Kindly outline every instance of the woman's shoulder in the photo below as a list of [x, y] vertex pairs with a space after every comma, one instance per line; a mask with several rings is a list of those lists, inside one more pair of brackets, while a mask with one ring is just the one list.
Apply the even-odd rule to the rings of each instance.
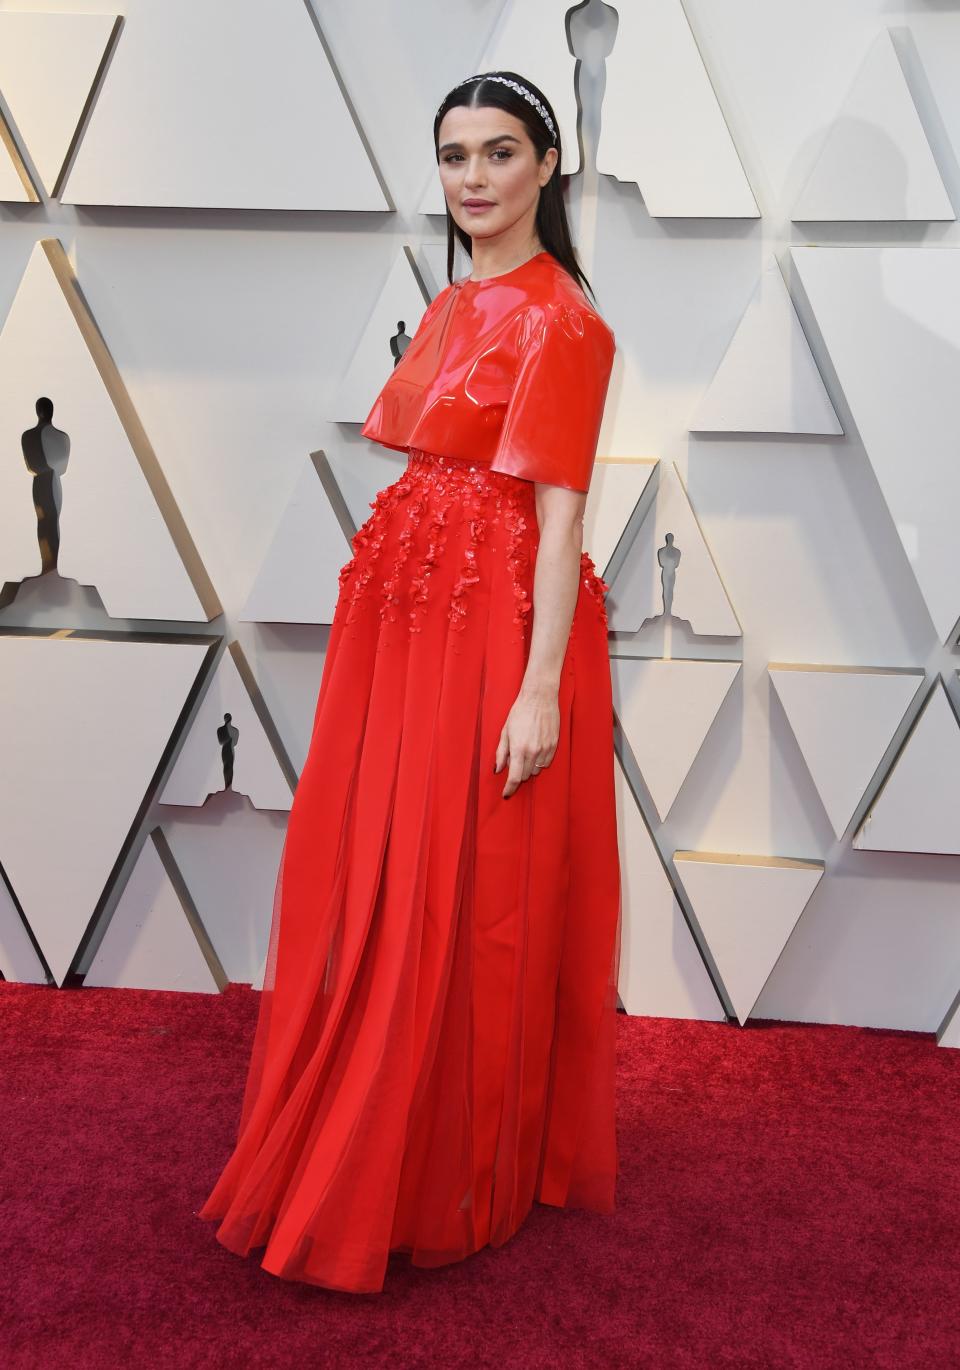
[[[484, 325], [489, 329], [510, 330], [523, 351], [532, 338], [552, 333], [568, 337], [575, 342], [579, 337], [588, 339], [602, 358], [616, 350], [616, 340], [612, 329], [589, 298], [581, 284], [551, 252], [543, 251], [516, 271], [504, 274], [510, 278], [501, 284], [495, 276], [475, 283], [468, 274], [444, 285], [430, 303], [424, 316], [424, 322], [440, 315], [444, 304], [452, 295], [461, 294], [474, 304], [482, 298]], [[470, 309], [462, 322], [463, 328], [476, 322], [474, 312]]]
[[532, 281], [528, 311], [533, 326], [550, 327], [575, 334], [588, 333], [614, 350], [617, 342], [613, 330], [587, 295], [582, 285], [556, 258], [549, 254], [544, 260], [545, 269]]

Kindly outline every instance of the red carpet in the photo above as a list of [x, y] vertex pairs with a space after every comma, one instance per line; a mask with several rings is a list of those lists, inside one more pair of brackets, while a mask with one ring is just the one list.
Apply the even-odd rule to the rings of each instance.
[[2, 1122], [0, 1241], [1, 1358], [5, 1366], [71, 1367], [320, 1367], [333, 1366], [577, 1368], [854, 1367], [943, 1370], [960, 1364], [960, 1058], [926, 1034], [762, 1022], [737, 1026], [620, 1016], [620, 1172], [617, 1214], [605, 1217], [538, 1206], [509, 1243], [438, 1271], [415, 1270], [394, 1255], [382, 1295], [350, 1295], [282, 1281], [219, 1246], [212, 1225], [194, 1217], [232, 1146], [257, 1002], [252, 990], [234, 985], [224, 996], [30, 988], [0, 983], [0, 1115]]

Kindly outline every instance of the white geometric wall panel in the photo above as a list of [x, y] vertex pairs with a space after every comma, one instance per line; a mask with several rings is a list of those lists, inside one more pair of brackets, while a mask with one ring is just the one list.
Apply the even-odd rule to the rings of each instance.
[[9, 110], [23, 147], [37, 171], [48, 197], [53, 194], [114, 32], [118, 32], [122, 20], [110, 14], [55, 13], [6, 11], [0, 14], [0, 90]]
[[202, 0], [126, 0], [124, 30], [64, 189], [62, 201], [77, 204], [328, 210], [382, 210], [390, 207], [304, 0]]
[[725, 1022], [726, 1017], [708, 973], [618, 758], [615, 768], [615, 780], [622, 897], [621, 945], [618, 992], [627, 1014]]
[[841, 837], [870, 782], [908, 706], [924, 680], [924, 671], [842, 666], [810, 666], [771, 662], [767, 669], [837, 838]]
[[677, 851], [673, 854], [676, 867], [741, 1026], [748, 1017], [824, 871], [823, 863], [785, 858]]
[[29, 176], [0, 110], [0, 202], [15, 203], [37, 203], [39, 197], [30, 182]]
[[0, 634], [0, 754], [3, 758], [3, 784], [0, 788], [0, 862], [57, 984], [61, 984], [211, 645], [206, 640], [165, 642]]
[[227, 738], [218, 735], [227, 727], [232, 731], [234, 756], [231, 790], [248, 797], [256, 808], [289, 811], [293, 792], [286, 778], [234, 658], [233, 649], [239, 650], [238, 644], [233, 643], [223, 654], [195, 715], [172, 770], [158, 801], [170, 805], [203, 806], [210, 796], [225, 789], [224, 760], [220, 751]]
[[952, 220], [956, 217], [942, 181], [888, 31], [884, 28], [875, 38], [843, 104], [831, 126], [792, 214], [793, 221], [888, 220]]
[[261, 987], [287, 819], [286, 813], [265, 814], [223, 795], [195, 815], [173, 815], [163, 824], [163, 834], [174, 856], [177, 870], [228, 981]]
[[857, 849], [960, 854], [960, 728], [942, 682], [938, 677], [878, 794], [853, 840]]
[[606, 63], [606, 80], [597, 153], [597, 171], [638, 184], [650, 216], [757, 218], [759, 211], [680, 0], [642, 0], [638, 3], [615, 5], [619, 18], [615, 45]]
[[603, 577], [622, 541], [625, 552], [631, 541], [630, 531], [635, 514], [659, 459], [603, 457], [597, 456], [594, 466], [583, 516], [584, 533], [582, 546], [590, 555], [599, 574]]
[[400, 323], [408, 340], [413, 337], [429, 301], [410, 249], [404, 246], [395, 256], [391, 269], [381, 289], [336, 395], [328, 417], [331, 421], [361, 423], [365, 421], [376, 398], [394, 366], [391, 339], [398, 334]]
[[[198, 621], [208, 617], [156, 499], [157, 477], [151, 485], [130, 434], [136, 416], [121, 418], [116, 401], [130, 405], [106, 348], [95, 340], [96, 355], [89, 344], [96, 330], [80, 299], [61, 244], [56, 239], [36, 242], [0, 335], [0, 449], [8, 455], [0, 465], [0, 581], [17, 582], [42, 570], [31, 476], [21, 455], [24, 432], [38, 426], [37, 399], [44, 396], [53, 402], [52, 427], [62, 435], [49, 444], [44, 430], [44, 454], [55, 467], [60, 484], [60, 542], [58, 574], [95, 587], [111, 617]], [[83, 311], [84, 325], [79, 324], [73, 307]]]
[[646, 515], [607, 598], [609, 626], [613, 632], [637, 632], [646, 621], [664, 614], [664, 581], [670, 577], [670, 568], [661, 563], [660, 555], [667, 546], [667, 534], [673, 534], [673, 555], [680, 553], [673, 570], [672, 617], [689, 621], [693, 632], [702, 635], [741, 636], [742, 631], [695, 516], [675, 463], [661, 462], [659, 483], [652, 509]]
[[960, 540], [956, 533], [960, 505], [960, 463], [957, 459], [957, 435], [960, 430], [960, 250], [916, 247], [799, 247], [791, 251], [841, 386], [941, 642], [949, 635], [960, 614]]
[[915, 9], [909, 16], [910, 39], [916, 48], [924, 77], [929, 85], [938, 118], [942, 123], [944, 139], [955, 155], [960, 145], [960, 81], [956, 80], [960, 67], [960, 32], [955, 7], [938, 12], [931, 6], [925, 14]]
[[0, 878], [0, 975], [9, 982], [45, 984], [47, 980], [45, 971], [23, 922], [2, 878]]
[[342, 512], [339, 518], [328, 493], [336, 482], [325, 455], [319, 451], [304, 463], [293, 496], [283, 512], [275, 535], [239, 618], [244, 622], [332, 624], [339, 591], [339, 571], [353, 553], [343, 525], [345, 504], [335, 489], [331, 492]]
[[251, 988], [257, 990], [262, 990], [266, 971], [266, 963], [267, 955], [265, 954], [251, 982]]
[[[558, 4], [556, 0], [506, 0], [495, 28], [479, 59], [463, 76], [496, 70], [518, 71], [542, 90], [550, 101], [557, 119], [563, 154], [557, 173], [564, 176], [578, 173], [581, 169], [577, 127], [578, 112], [574, 82], [576, 60], [567, 43], [565, 20], [570, 1]], [[424, 214], [445, 215], [446, 207], [437, 164], [431, 149], [430, 172], [418, 212]]]
[[674, 659], [668, 660], [610, 656], [615, 711], [661, 820], [667, 815], [742, 664], [738, 662]]
[[227, 977], [209, 964], [191, 924], [191, 920], [167, 872], [152, 834], [145, 842], [84, 978], [83, 986], [216, 993], [225, 986]]
[[941, 1029], [938, 1038], [938, 1046], [960, 1049], [960, 1001], [956, 1006]]
[[766, 267], [723, 358], [689, 425], [690, 431], [841, 434], [843, 430], [825, 388], [775, 257]]

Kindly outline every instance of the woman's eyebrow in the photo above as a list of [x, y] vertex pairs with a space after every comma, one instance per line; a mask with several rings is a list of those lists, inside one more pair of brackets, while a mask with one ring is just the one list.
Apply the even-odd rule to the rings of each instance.
[[[520, 140], [513, 135], [507, 134], [504, 134], [486, 139], [481, 145], [484, 149], [496, 143], [507, 141], [519, 142]], [[437, 150], [442, 152], [448, 149], [458, 149], [462, 148], [463, 144], [456, 142], [446, 142]]]

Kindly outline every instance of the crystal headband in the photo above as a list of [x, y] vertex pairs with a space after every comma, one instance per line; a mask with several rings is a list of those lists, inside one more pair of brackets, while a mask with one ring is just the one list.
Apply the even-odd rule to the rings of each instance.
[[472, 81], [481, 80], [497, 81], [513, 89], [531, 103], [540, 115], [549, 129], [553, 143], [557, 142], [557, 133], [553, 120], [543, 104], [528, 88], [509, 78], [498, 75], [491, 75], [481, 74], [469, 77], [457, 84], [453, 89], [457, 89], [461, 86]]

